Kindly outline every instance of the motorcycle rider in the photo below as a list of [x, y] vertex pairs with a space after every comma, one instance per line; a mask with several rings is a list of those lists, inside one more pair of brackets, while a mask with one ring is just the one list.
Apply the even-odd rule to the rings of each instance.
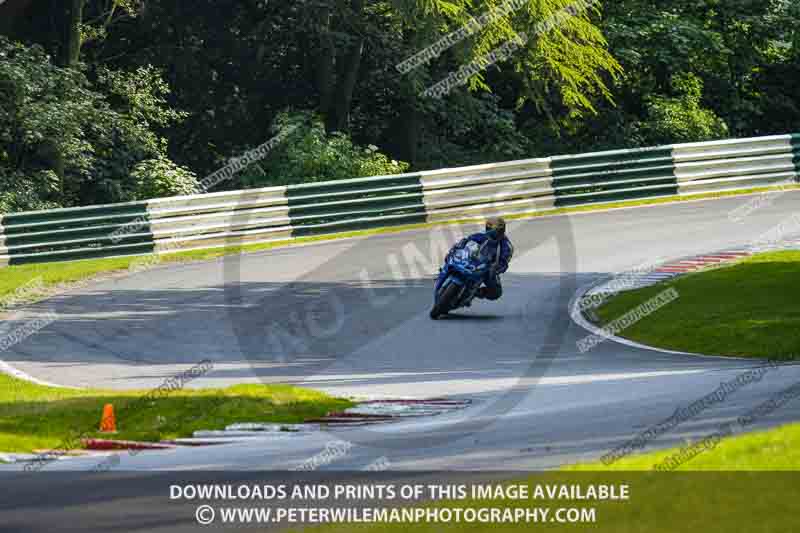
[[[500, 217], [488, 217], [485, 224], [485, 232], [473, 234], [463, 239], [451, 249], [449, 253], [464, 246], [470, 241], [476, 241], [481, 247], [481, 253], [488, 257], [491, 264], [489, 270], [486, 275], [482, 286], [478, 290], [475, 297], [494, 301], [502, 297], [502, 286], [499, 275], [506, 272], [514, 252], [513, 246], [506, 235], [506, 221]], [[437, 282], [437, 287], [443, 280], [443, 272]]]

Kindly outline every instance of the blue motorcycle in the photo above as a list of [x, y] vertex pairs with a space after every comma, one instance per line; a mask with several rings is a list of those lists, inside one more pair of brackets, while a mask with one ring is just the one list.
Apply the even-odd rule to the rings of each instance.
[[434, 294], [434, 305], [430, 312], [431, 319], [435, 320], [453, 310], [469, 306], [490, 270], [491, 266], [484, 254], [482, 247], [479, 243], [470, 240], [463, 245], [452, 250], [446, 258], [435, 287]]

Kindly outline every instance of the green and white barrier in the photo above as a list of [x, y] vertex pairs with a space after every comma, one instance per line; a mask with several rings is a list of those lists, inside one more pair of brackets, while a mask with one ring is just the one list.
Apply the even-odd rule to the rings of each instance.
[[797, 163], [800, 156], [800, 149], [797, 144], [800, 139], [800, 134], [747, 139], [719, 141], [712, 143], [696, 143], [673, 146], [673, 158], [675, 162], [675, 172], [681, 194], [691, 194], [787, 184], [796, 181], [800, 167]]
[[554, 186], [556, 190], [556, 206], [561, 207], [677, 194], [678, 190], [672, 157], [671, 148], [658, 147], [635, 150], [626, 150], [569, 156], [558, 156], [551, 158], [554, 171]]
[[305, 236], [406, 224], [479, 218], [494, 214], [521, 214], [565, 207], [624, 200], [744, 189], [797, 183], [800, 175], [800, 134], [795, 134], [550, 157], [403, 174], [178, 197], [126, 203], [0, 215], [0, 265], [160, 252], [282, 240]]
[[554, 208], [554, 192], [552, 184], [552, 173], [549, 159], [531, 159], [525, 160], [422, 172], [421, 181], [423, 187], [426, 218], [427, 222], [434, 222], [486, 216], [492, 214], [507, 214], [528, 212]]

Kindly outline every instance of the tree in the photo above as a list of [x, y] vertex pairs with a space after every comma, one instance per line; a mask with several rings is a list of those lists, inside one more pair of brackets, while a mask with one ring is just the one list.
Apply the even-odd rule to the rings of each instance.
[[652, 145], [713, 140], [728, 137], [728, 127], [714, 112], [701, 106], [703, 87], [702, 81], [694, 74], [674, 75], [672, 82], [672, 87], [675, 97], [654, 96], [647, 99], [647, 116], [638, 126], [643, 137], [643, 144]]
[[292, 183], [325, 181], [402, 173], [408, 169], [408, 163], [394, 160], [379, 151], [376, 145], [361, 146], [354, 144], [347, 134], [343, 132], [327, 133], [321, 116], [312, 112], [283, 112], [278, 115], [274, 129], [276, 135], [284, 131], [291, 131], [289, 137], [273, 150], [266, 160], [243, 172], [238, 184], [247, 188], [280, 185]]
[[77, 66], [80, 59], [80, 52], [82, 40], [81, 33], [81, 28], [83, 21], [83, 16], [84, 0], [66, 0], [64, 4], [65, 13], [63, 19], [64, 34], [59, 56], [59, 64], [64, 67], [73, 68]]
[[[800, 5], [782, 0], [753, 1], [745, 0], [624, 0], [606, 4], [606, 14], [599, 26], [609, 41], [609, 48], [623, 67], [624, 73], [611, 87], [615, 105], [599, 102], [597, 115], [588, 115], [561, 128], [542, 128], [537, 116], [521, 117], [524, 132], [539, 146], [546, 146], [547, 153], [643, 146], [657, 141], [704, 140], [709, 133], [707, 128], [686, 128], [690, 114], [695, 125], [713, 123], [712, 114], [726, 124], [729, 135], [739, 137], [796, 131], [800, 94], [790, 88], [797, 77], [792, 65], [800, 20]], [[695, 77], [702, 86], [699, 100], [688, 98], [673, 81]], [[673, 125], [684, 124], [671, 134], [664, 129], [667, 110], [674, 113]], [[710, 135], [727, 135], [712, 127]]]
[[[108, 71], [101, 81], [93, 83], [78, 69], [57, 67], [40, 46], [29, 47], [0, 38], [0, 89], [4, 96], [0, 104], [0, 194], [5, 210], [29, 209], [44, 206], [66, 206], [130, 200], [136, 197], [141, 186], [130, 174], [141, 161], [165, 159], [166, 140], [153, 131], [153, 126], [171, 124], [182, 116], [168, 108], [163, 97], [168, 90], [156, 70], [144, 70], [131, 74]], [[103, 91], [115, 96], [114, 103]], [[55, 152], [60, 167], [55, 167]]]
[[[795, 129], [800, 116], [800, 97], [794, 86], [799, 73], [800, 5], [786, 0], [621, 0], [613, 3], [588, 0], [298, 0], [292, 3], [257, 0], [202, 0], [167, 2], [132, 0], [10, 0], [0, 5], [0, 29], [31, 51], [35, 42], [48, 52], [1, 72], [4, 139], [0, 143], [4, 176], [24, 174], [31, 184], [16, 205], [52, 202], [65, 205], [137, 197], [144, 189], [162, 195], [173, 189], [159, 185], [157, 172], [174, 175], [172, 162], [201, 176], [213, 173], [234, 157], [273, 137], [272, 125], [286, 116], [301, 117], [308, 123], [290, 156], [285, 145], [257, 167], [221, 187], [248, 186], [287, 179], [310, 180], [394, 169], [390, 161], [406, 161], [417, 169], [716, 137], [782, 133]], [[419, 68], [400, 72], [397, 65], [462, 27], [472, 31]], [[475, 66], [465, 81], [439, 100], [424, 96], [425, 90], [463, 68]], [[518, 45], [506, 59], [491, 61], [490, 55], [510, 42]], [[36, 117], [55, 112], [52, 124]], [[314, 169], [315, 158], [327, 162], [325, 168]], [[333, 163], [328, 154], [345, 159], [341, 166]], [[67, 68], [49, 72], [46, 62]], [[99, 106], [98, 115], [89, 111], [89, 104]]]

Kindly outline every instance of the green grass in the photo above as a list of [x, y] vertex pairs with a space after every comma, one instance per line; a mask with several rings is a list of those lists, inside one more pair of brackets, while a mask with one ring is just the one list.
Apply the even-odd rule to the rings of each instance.
[[550, 516], [560, 507], [596, 508], [596, 522], [591, 524], [527, 523], [509, 524], [453, 523], [387, 524], [346, 524], [302, 529], [314, 533], [376, 532], [387, 533], [493, 532], [560, 531], [596, 531], [614, 533], [677, 533], [686, 531], [719, 532], [743, 531], [786, 532], [797, 530], [796, 503], [800, 494], [800, 487], [794, 474], [765, 473], [756, 471], [796, 471], [800, 465], [800, 423], [768, 431], [732, 437], [722, 441], [713, 449], [695, 457], [676, 472], [651, 472], [651, 468], [678, 449], [632, 456], [621, 460], [608, 467], [599, 462], [566, 467], [559, 471], [544, 472], [494, 484], [525, 484], [532, 488], [538, 485], [578, 485], [583, 486], [607, 484], [629, 486], [629, 499], [612, 501], [562, 500], [467, 499], [431, 502], [423, 507], [473, 508], [494, 507], [505, 509], [540, 507], [551, 509]]
[[352, 403], [317, 391], [286, 385], [239, 385], [221, 389], [186, 389], [155, 395], [145, 391], [78, 390], [41, 386], [0, 374], [0, 452], [23, 452], [57, 449], [74, 441], [78, 436], [103, 437], [98, 431], [104, 404], [114, 404], [118, 431], [112, 438], [146, 441], [153, 441], [190, 436], [194, 430], [222, 429], [227, 425], [240, 422], [297, 423], [349, 407]]
[[675, 350], [716, 355], [769, 358], [791, 360], [800, 357], [800, 265], [800, 251], [783, 251], [756, 255], [731, 265], [685, 275], [668, 282], [645, 288], [619, 293], [597, 309], [597, 314], [601, 323], [606, 324], [671, 286], [677, 290], [679, 297], [638, 322], [623, 330], [620, 335], [648, 345]]
[[[800, 471], [800, 424], [795, 423], [768, 430], [734, 436], [723, 439], [714, 447], [695, 456], [690, 460], [681, 464], [676, 470], [684, 471]], [[572, 465], [564, 468], [569, 471], [644, 471], [651, 470], [659, 463], [679, 452], [682, 448], [673, 448], [665, 450], [631, 455], [607, 465], [600, 462]], [[686, 445], [691, 446], [687, 441]]]
[[[514, 509], [549, 508], [549, 518], [560, 508], [595, 509], [595, 523], [556, 523], [547, 521], [536, 523], [457, 523], [339, 524], [303, 528], [302, 532], [321, 533], [438, 533], [461, 532], [465, 533], [550, 531], [628, 533], [728, 533], [732, 532], [785, 533], [797, 531], [796, 503], [800, 492], [796, 477], [784, 476], [769, 477], [751, 473], [681, 474], [642, 473], [595, 473], [559, 472], [538, 474], [514, 482], [528, 485], [532, 493], [536, 485], [579, 485], [584, 488], [604, 484], [629, 485], [629, 500], [533, 500], [474, 499], [432, 503], [420, 506], [426, 508], [489, 508]], [[333, 502], [333, 507], [345, 507], [343, 503]], [[382, 506], [390, 509], [394, 503]]]
[[[154, 264], [177, 263], [208, 260], [225, 256], [260, 251], [275, 248], [336, 239], [406, 231], [444, 225], [469, 223], [475, 220], [464, 219], [438, 223], [424, 223], [346, 232], [265, 243], [224, 247], [204, 250], [182, 251], [158, 255], [84, 260], [12, 266], [0, 269], [0, 305], [20, 288], [37, 279], [41, 279], [41, 285], [25, 292], [24, 297], [12, 298], [16, 304], [33, 302], [51, 293], [55, 287], [77, 283], [113, 273], [125, 272], [142, 264]], [[556, 209], [552, 210], [508, 216], [507, 219], [519, 219], [603, 210], [651, 205], [742, 195], [776, 189], [774, 186], [722, 192], [605, 203]], [[797, 189], [797, 185], [780, 189]]]
[[12, 266], [0, 269], [0, 301], [4, 301], [8, 298], [19, 288], [35, 280], [40, 279], [41, 283], [25, 294], [18, 303], [33, 300], [39, 295], [46, 294], [48, 287], [66, 283], [70, 283], [95, 276], [99, 274], [115, 271], [126, 270], [134, 258], [130, 257], [118, 258], [99, 259], [70, 262], [47, 263]]

